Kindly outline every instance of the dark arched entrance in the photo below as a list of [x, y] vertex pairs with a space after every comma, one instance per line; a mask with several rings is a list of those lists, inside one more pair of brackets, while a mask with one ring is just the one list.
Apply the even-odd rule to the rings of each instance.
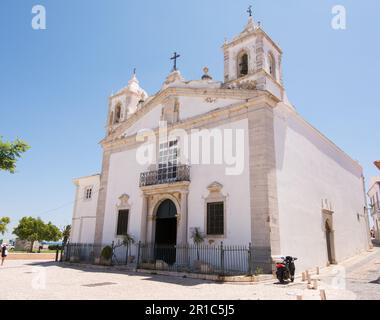
[[327, 220], [325, 223], [326, 241], [327, 246], [328, 260], [330, 264], [333, 264], [334, 262], [332, 246], [332, 240], [333, 242], [332, 235], [332, 231], [330, 226]]
[[169, 264], [173, 264], [175, 262], [176, 254], [175, 248], [176, 244], [177, 232], [177, 210], [175, 204], [171, 200], [167, 199], [162, 202], [159, 206], [156, 213], [155, 243], [155, 255], [157, 260], [162, 260]]

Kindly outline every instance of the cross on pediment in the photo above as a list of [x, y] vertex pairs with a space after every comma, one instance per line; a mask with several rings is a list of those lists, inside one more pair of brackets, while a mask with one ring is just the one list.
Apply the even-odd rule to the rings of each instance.
[[180, 56], [181, 55], [177, 54], [177, 52], [174, 52], [174, 53], [173, 57], [169, 58], [172, 60], [174, 60], [174, 64], [173, 71], [176, 71], [177, 69], [177, 60]]

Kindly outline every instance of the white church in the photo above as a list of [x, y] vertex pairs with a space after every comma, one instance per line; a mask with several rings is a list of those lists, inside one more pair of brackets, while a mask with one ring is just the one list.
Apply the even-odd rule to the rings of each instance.
[[85, 243], [107, 244], [122, 238], [127, 234], [144, 243], [175, 245], [193, 243], [192, 232], [197, 228], [203, 233], [205, 244], [252, 245], [255, 258], [268, 273], [273, 258], [282, 254], [298, 257], [297, 268], [309, 268], [338, 263], [369, 248], [369, 229], [362, 167], [331, 141], [299, 115], [287, 98], [282, 78], [282, 51], [251, 16], [243, 31], [231, 40], [223, 43], [224, 63], [224, 81], [213, 80], [206, 67], [200, 80], [185, 80], [176, 66], [177, 53], [173, 56], [174, 67], [156, 94], [150, 95], [141, 88], [135, 74], [124, 88], [109, 97], [106, 137], [100, 142], [104, 151], [101, 174], [75, 179], [76, 195], [72, 224], [71, 243]]

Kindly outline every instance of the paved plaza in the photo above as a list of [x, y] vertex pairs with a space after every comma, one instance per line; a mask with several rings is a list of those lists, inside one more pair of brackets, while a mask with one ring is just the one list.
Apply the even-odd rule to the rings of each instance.
[[[295, 300], [299, 294], [305, 300], [320, 299], [320, 290], [310, 290], [299, 276], [294, 283], [287, 285], [279, 285], [275, 279], [268, 281], [254, 284], [220, 283], [177, 277], [136, 273], [132, 271], [119, 271], [109, 267], [62, 264], [51, 261], [9, 260], [0, 269], [0, 299], [126, 299], [130, 300], [141, 299], [155, 300], [166, 299], [194, 299], [199, 300], [218, 299], [247, 300], [270, 299]], [[337, 299], [380, 299], [380, 247], [375, 247], [372, 251], [364, 253], [339, 265], [321, 269], [321, 274], [311, 276], [318, 279], [319, 288], [325, 288], [328, 300]]]

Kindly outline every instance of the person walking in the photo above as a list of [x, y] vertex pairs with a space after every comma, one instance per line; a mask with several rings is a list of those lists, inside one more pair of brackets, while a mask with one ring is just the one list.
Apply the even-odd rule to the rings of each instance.
[[3, 266], [5, 258], [6, 258], [8, 254], [7, 245], [5, 244], [3, 244], [1, 248], [1, 266]]

